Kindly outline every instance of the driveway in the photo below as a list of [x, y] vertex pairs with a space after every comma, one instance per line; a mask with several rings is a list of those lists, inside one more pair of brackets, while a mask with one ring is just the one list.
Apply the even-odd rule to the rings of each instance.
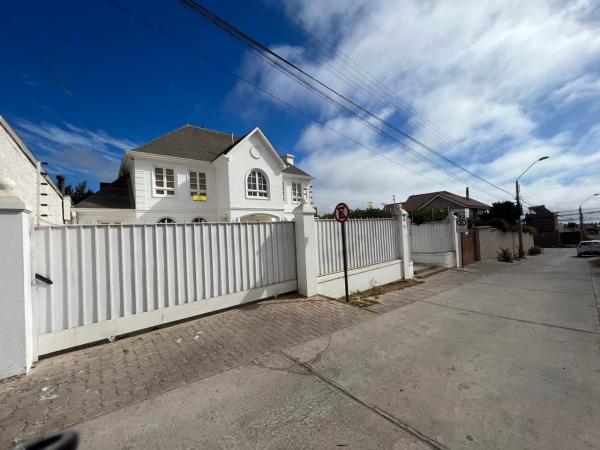
[[[396, 301], [404, 305], [335, 332], [286, 349], [148, 401], [86, 422], [76, 428], [90, 448], [144, 448], [148, 447], [263, 448], [295, 447], [316, 448], [537, 448], [542, 449], [597, 448], [600, 441], [600, 329], [588, 260], [575, 259], [573, 250], [553, 250], [514, 265], [494, 262], [476, 263], [464, 272], [450, 271], [415, 292], [408, 289], [382, 299], [382, 305]], [[448, 288], [435, 294], [435, 285], [442, 285], [445, 276]], [[401, 301], [402, 295], [415, 299], [411, 302]], [[471, 276], [467, 283], [456, 281]]]

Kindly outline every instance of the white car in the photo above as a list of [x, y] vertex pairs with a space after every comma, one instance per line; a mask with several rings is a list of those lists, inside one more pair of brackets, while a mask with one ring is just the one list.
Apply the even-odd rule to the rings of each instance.
[[589, 240], [587, 241], [582, 241], [578, 244], [577, 249], [577, 256], [581, 257], [583, 255], [600, 255], [600, 240]]

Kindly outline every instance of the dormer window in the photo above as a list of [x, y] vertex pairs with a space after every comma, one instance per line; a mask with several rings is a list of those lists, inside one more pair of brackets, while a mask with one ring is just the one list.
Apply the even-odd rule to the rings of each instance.
[[174, 173], [173, 169], [154, 167], [154, 190], [155, 196], [162, 197], [175, 195], [175, 182]]
[[263, 172], [257, 169], [253, 169], [249, 174], [247, 178], [247, 197], [264, 198], [268, 198], [268, 188], [267, 179]]

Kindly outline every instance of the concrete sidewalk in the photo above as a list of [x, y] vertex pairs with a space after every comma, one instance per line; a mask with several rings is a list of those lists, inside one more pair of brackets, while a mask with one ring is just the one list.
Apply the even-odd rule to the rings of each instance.
[[[29, 375], [0, 383], [0, 448], [5, 448], [15, 442], [53, 433], [89, 420], [154, 398], [160, 395], [246, 364], [266, 354], [278, 351], [377, 316], [373, 311], [363, 310], [331, 300], [318, 297], [309, 299], [291, 295], [274, 300], [268, 300], [203, 317], [96, 346], [73, 351], [40, 360]], [[387, 294], [374, 309], [394, 309], [431, 296], [471, 280], [478, 274], [453, 271], [427, 278], [427, 283], [400, 291]]]
[[[76, 427], [88, 448], [281, 448], [329, 448], [339, 446], [351, 448], [596, 448], [600, 438], [600, 354], [600, 331], [588, 263], [572, 257], [572, 251], [560, 250], [513, 265], [491, 262], [472, 265], [472, 279], [429, 296], [423, 293], [425, 285], [419, 286], [421, 298], [368, 320], [282, 351], [137, 405], [91, 420]], [[382, 299], [385, 304], [399, 299]]]

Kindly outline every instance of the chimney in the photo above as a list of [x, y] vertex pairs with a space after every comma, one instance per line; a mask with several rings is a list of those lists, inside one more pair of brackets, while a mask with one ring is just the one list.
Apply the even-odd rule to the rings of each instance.
[[469, 200], [469, 187], [466, 187], [466, 199]]
[[286, 154], [285, 156], [285, 160], [288, 165], [294, 165], [294, 155], [290, 154]]
[[60, 191], [63, 196], [65, 193], [65, 176], [61, 175], [57, 175], [56, 177], [58, 190]]

